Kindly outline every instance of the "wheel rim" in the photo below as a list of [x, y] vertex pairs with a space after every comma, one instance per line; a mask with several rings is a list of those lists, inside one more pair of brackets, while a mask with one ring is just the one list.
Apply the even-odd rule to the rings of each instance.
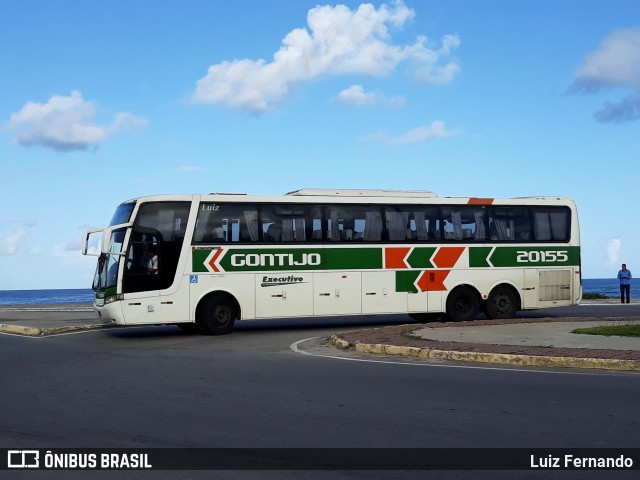
[[469, 321], [474, 319], [479, 312], [480, 308], [473, 291], [466, 287], [460, 287], [453, 291], [447, 301], [446, 309], [447, 315], [451, 321]]
[[465, 296], [459, 296], [456, 300], [454, 304], [454, 309], [458, 312], [465, 314], [468, 314], [471, 310], [471, 303], [467, 297]]
[[511, 305], [510, 297], [506, 294], [502, 293], [496, 297], [494, 302], [496, 309], [499, 313], [505, 313], [510, 311]]
[[216, 326], [225, 326], [230, 321], [231, 317], [231, 310], [227, 307], [218, 307], [215, 311], [214, 319]]

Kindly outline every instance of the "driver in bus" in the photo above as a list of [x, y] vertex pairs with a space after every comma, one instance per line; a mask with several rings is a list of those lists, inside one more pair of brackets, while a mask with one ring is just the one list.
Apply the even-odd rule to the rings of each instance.
[[155, 245], [149, 245], [147, 255], [149, 259], [147, 267], [147, 274], [157, 274], [158, 270], [158, 257], [156, 253], [156, 249]]

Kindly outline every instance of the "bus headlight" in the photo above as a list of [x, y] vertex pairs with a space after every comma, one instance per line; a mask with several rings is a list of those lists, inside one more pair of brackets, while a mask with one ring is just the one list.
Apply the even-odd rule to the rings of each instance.
[[116, 301], [120, 301], [124, 299], [124, 295], [122, 294], [118, 294], [116, 295], [112, 295], [105, 297], [104, 304], [106, 305], [112, 303]]

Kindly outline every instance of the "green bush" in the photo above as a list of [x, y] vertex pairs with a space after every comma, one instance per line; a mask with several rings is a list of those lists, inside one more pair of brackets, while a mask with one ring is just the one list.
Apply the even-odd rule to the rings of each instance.
[[606, 299], [613, 298], [599, 293], [598, 293], [583, 293], [582, 299]]
[[609, 325], [587, 328], [581, 328], [573, 330], [572, 333], [581, 334], [612, 336], [640, 337], [640, 324], [627, 324], [623, 325]]

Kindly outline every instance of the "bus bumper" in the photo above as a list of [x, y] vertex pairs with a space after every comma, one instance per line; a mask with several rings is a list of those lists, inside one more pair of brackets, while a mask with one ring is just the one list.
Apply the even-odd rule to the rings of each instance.
[[94, 310], [97, 316], [100, 323], [110, 325], [125, 325], [124, 319], [122, 314], [122, 310], [119, 302], [115, 302], [108, 305], [101, 306], [94, 305]]

